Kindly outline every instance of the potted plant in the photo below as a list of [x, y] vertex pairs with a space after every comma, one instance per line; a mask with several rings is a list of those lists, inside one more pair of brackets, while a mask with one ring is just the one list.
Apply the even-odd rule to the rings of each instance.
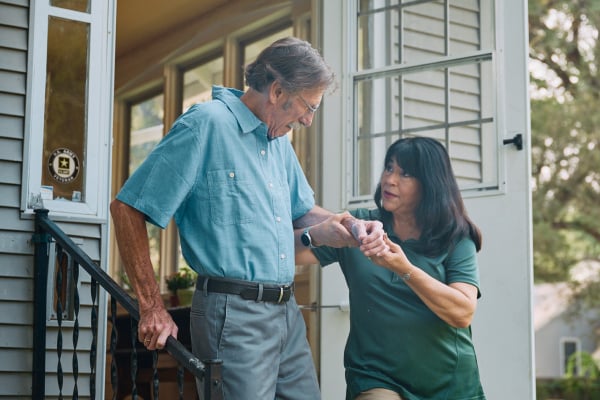
[[191, 296], [193, 292], [185, 289], [193, 288], [195, 284], [197, 276], [196, 272], [187, 266], [183, 266], [177, 271], [166, 278], [167, 287], [170, 293], [170, 302], [172, 307], [183, 305], [189, 305], [191, 302]]

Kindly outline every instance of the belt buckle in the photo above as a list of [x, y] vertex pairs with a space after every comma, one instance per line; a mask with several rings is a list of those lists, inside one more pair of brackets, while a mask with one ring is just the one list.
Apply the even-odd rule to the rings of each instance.
[[283, 299], [284, 291], [284, 287], [282, 286], [280, 286], [279, 289], [280, 290], [279, 297], [277, 300], [277, 303], [281, 303], [282, 299]]

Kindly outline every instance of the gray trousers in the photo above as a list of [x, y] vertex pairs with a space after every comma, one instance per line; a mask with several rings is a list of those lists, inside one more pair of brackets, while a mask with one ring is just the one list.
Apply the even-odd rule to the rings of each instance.
[[[191, 311], [190, 322], [192, 351], [199, 360], [222, 359], [223, 396], [224, 400], [269, 400], [273, 399], [300, 400], [314, 400], [321, 398], [311, 353], [306, 336], [306, 327], [300, 311], [293, 296], [288, 302], [279, 304], [242, 299], [239, 295], [215, 293], [206, 293], [200, 288], [195, 291]], [[202, 382], [197, 382], [199, 397], [203, 400]]]

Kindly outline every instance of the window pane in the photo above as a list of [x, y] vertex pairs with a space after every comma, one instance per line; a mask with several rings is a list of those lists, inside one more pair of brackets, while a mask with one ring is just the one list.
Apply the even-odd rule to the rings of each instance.
[[[129, 160], [129, 176], [133, 173], [150, 153], [163, 136], [163, 124], [164, 106], [163, 100], [164, 96], [161, 94], [131, 106], [130, 117], [130, 137]], [[148, 235], [150, 247], [150, 254], [152, 263], [157, 274], [160, 267], [160, 229], [153, 224], [147, 223]]]
[[51, 5], [57, 7], [68, 9], [76, 11], [87, 12], [89, 13], [91, 0], [51, 0]]
[[400, 15], [400, 9], [398, 1], [359, 1], [358, 28], [358, 35], [357, 39], [358, 47], [357, 57], [358, 70], [376, 68], [386, 65], [401, 63], [401, 56], [399, 46], [398, 48], [399, 38], [398, 23]]
[[244, 48], [244, 66], [251, 62], [255, 60], [259, 53], [265, 48], [273, 42], [278, 39], [294, 35], [293, 34], [293, 27], [287, 28], [255, 41], [248, 43]]
[[377, 164], [391, 143], [403, 136], [426, 136], [436, 138], [448, 149], [461, 189], [498, 188], [498, 173], [497, 134], [494, 123], [493, 63], [492, 59], [493, 41], [493, 7], [488, 5], [482, 10], [480, 0], [357, 0], [357, 63], [354, 78], [355, 117], [353, 133], [353, 181], [351, 195], [353, 201], [364, 201], [373, 193], [383, 166]]
[[85, 180], [86, 116], [87, 108], [86, 97], [88, 68], [89, 24], [50, 16], [48, 28], [48, 38], [46, 84], [46, 108], [45, 112], [42, 179], [42, 191], [44, 199], [63, 199], [75, 201], [85, 201]]
[[413, 64], [431, 61], [442, 56], [458, 57], [492, 46], [492, 24], [481, 24], [491, 18], [481, 13], [479, 0], [449, 0], [447, 9], [444, 0], [425, 1], [359, 0], [357, 65], [359, 70], [376, 68], [399, 64]]
[[211, 100], [212, 85], [223, 85], [223, 57], [219, 57], [215, 59], [188, 70], [184, 72], [183, 79], [183, 111], [185, 112], [188, 108], [194, 104]]
[[[448, 152], [451, 159], [453, 168], [458, 184], [462, 189], [475, 188], [483, 186], [492, 187], [496, 185], [497, 171], [495, 167], [497, 164], [497, 153], [494, 146], [489, 143], [495, 140], [493, 125], [490, 123], [480, 123], [478, 124], [469, 124], [453, 126], [448, 129], [447, 138], [444, 140], [447, 145]], [[485, 165], [482, 160], [486, 160]]]
[[489, 49], [493, 47], [493, 24], [491, 21], [491, 15], [483, 11], [480, 5], [480, 0], [454, 0], [450, 2], [448, 21], [448, 30], [449, 38], [448, 51], [449, 55], [458, 56], [471, 52], [485, 49]]
[[[355, 181], [353, 195], [365, 196], [372, 192], [379, 178], [382, 166], [370, 163], [384, 158], [385, 151], [392, 142], [403, 136], [426, 136], [438, 139], [446, 146], [453, 161], [457, 178], [463, 189], [469, 186], [496, 186], [496, 144], [493, 126], [493, 107], [483, 99], [492, 99], [489, 75], [491, 67], [490, 60], [444, 68], [435, 68], [389, 73], [356, 81], [355, 89], [356, 95], [355, 164]], [[484, 170], [482, 159], [490, 160]]]
[[563, 342], [563, 352], [564, 356], [563, 365], [564, 371], [565, 373], [569, 372], [570, 368], [569, 368], [571, 363], [571, 371], [574, 376], [579, 376], [579, 358], [576, 354], [578, 350], [578, 342], [568, 340]]
[[132, 105], [130, 119], [131, 123], [130, 134], [129, 173], [130, 176], [148, 155], [163, 136], [163, 95], [160, 94], [142, 102]]

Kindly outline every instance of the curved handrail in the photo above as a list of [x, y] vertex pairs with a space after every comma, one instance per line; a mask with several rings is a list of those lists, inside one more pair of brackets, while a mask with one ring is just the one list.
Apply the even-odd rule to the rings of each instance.
[[[44, 209], [35, 209], [36, 216], [35, 220], [37, 240], [33, 242], [40, 242], [39, 235], [49, 234], [73, 259], [77, 263], [113, 297], [116, 301], [120, 303], [133, 319], [139, 321], [139, 310], [137, 301], [124, 291], [105, 271], [101, 270], [91, 258], [66, 234], [62, 230], [56, 223], [49, 219], [48, 210]], [[205, 397], [214, 399], [221, 396], [213, 396], [220, 390], [213, 390], [221, 385], [220, 360], [207, 360], [203, 362], [197, 358], [180, 342], [171, 335], [166, 341], [165, 350], [173, 356], [179, 363], [196, 377], [205, 381], [204, 389]], [[49, 241], [47, 237], [41, 241]]]

